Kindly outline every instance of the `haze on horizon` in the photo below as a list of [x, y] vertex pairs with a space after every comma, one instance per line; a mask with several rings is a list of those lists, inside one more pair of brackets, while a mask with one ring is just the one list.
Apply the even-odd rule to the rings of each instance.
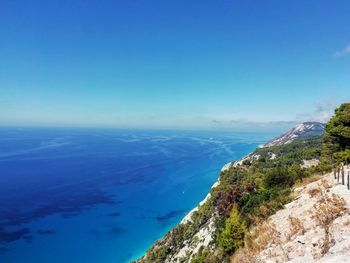
[[331, 2], [323, 0], [299, 1], [211, 1], [195, 0], [163, 1], [159, 0], [107, 1], [88, 0], [66, 1], [22, 1], [2, 0], [0, 7], [0, 125], [109, 127], [138, 128], [226, 129], [241, 130], [279, 130], [301, 121], [326, 121], [337, 105], [350, 99], [350, 4], [346, 0]]

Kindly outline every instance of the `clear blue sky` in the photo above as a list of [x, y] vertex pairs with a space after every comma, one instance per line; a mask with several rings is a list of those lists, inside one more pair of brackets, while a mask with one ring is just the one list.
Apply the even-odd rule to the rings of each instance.
[[56, 0], [30, 1], [0, 0], [0, 125], [81, 126], [210, 129], [236, 129], [277, 128], [297, 121], [326, 119], [332, 109], [341, 101], [350, 101], [350, 1], [295, 0], [285, 1], [162, 0], [104, 0]]

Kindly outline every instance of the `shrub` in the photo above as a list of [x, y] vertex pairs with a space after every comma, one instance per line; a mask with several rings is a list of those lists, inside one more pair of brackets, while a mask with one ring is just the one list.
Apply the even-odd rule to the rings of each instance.
[[240, 248], [231, 258], [230, 263], [253, 263], [257, 262], [256, 257], [255, 255], [251, 253], [248, 249], [244, 247], [245, 248]]
[[160, 263], [164, 262], [166, 258], [169, 253], [170, 250], [168, 246], [160, 246], [150, 250], [147, 254], [147, 256], [145, 261], [151, 263]]
[[318, 195], [319, 195], [319, 194], [321, 190], [319, 187], [315, 187], [317, 188], [312, 188], [308, 190], [309, 197], [312, 198]]
[[245, 222], [241, 216], [237, 208], [235, 207], [234, 207], [231, 212], [229, 218], [227, 218], [225, 222], [225, 226], [219, 234], [217, 238], [217, 242], [220, 247], [226, 252], [229, 253], [234, 251], [243, 245], [245, 232], [247, 231], [247, 227]]
[[205, 263], [207, 258], [208, 257], [210, 252], [208, 248], [205, 248], [201, 247], [196, 255], [192, 258], [191, 263]]
[[250, 229], [245, 236], [245, 247], [251, 254], [256, 255], [258, 254], [268, 246], [275, 243], [278, 243], [278, 238], [281, 234], [282, 233], [278, 232], [275, 225], [269, 221], [265, 221], [260, 224]]
[[217, 205], [218, 211], [220, 215], [229, 216], [231, 211], [233, 207], [239, 200], [241, 196], [241, 188], [235, 185], [233, 185], [225, 191], [223, 192], [219, 192], [217, 196]]
[[[202, 247], [201, 247], [196, 255], [192, 258], [190, 262], [193, 263], [221, 263], [226, 262], [225, 257], [220, 251], [215, 251], [215, 252], [211, 250], [207, 247], [206, 248]], [[185, 261], [183, 262], [189, 262], [187, 261], [189, 260]]]
[[316, 258], [325, 255], [334, 243], [332, 236], [331, 230], [331, 226], [334, 220], [338, 217], [342, 215], [346, 210], [346, 204], [345, 200], [341, 197], [334, 194], [330, 195], [326, 194], [325, 190], [325, 186], [320, 193], [318, 202], [314, 206], [312, 211], [313, 215], [312, 217], [316, 222], [324, 231], [324, 236], [321, 240], [320, 249], [321, 247], [320, 255], [315, 254], [314, 257]]
[[287, 240], [289, 240], [293, 237], [300, 234], [302, 235], [305, 234], [306, 231], [302, 222], [299, 218], [291, 216], [289, 216], [288, 219], [290, 227], [290, 232], [287, 236]]
[[265, 188], [269, 188], [278, 185], [290, 185], [293, 183], [293, 179], [291, 175], [288, 173], [288, 169], [284, 167], [276, 167], [278, 168], [270, 169], [268, 170], [264, 180], [265, 184]]

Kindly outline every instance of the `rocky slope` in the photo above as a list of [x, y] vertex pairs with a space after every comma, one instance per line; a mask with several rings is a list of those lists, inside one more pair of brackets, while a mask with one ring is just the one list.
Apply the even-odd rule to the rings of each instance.
[[[321, 179], [298, 188], [294, 189], [295, 195], [294, 201], [286, 204], [284, 208], [271, 217], [264, 227], [265, 232], [269, 232], [268, 239], [260, 253], [250, 258], [248, 262], [260, 262], [271, 263], [280, 262], [303, 263], [311, 263], [315, 262], [324, 263], [341, 263], [350, 262], [350, 190], [344, 185], [334, 179], [332, 172]], [[242, 251], [246, 259], [249, 254], [249, 250]], [[350, 170], [345, 166], [345, 175]], [[257, 243], [262, 244], [261, 238]], [[345, 179], [345, 185], [347, 183], [347, 179]]]
[[[183, 219], [178, 226], [168, 233], [161, 239], [154, 244], [151, 250], [153, 255], [164, 254], [160, 262], [173, 263], [190, 262], [200, 249], [204, 247], [214, 248], [216, 225], [215, 227], [216, 212], [213, 212], [205, 222], [204, 224], [200, 224], [200, 227], [193, 230], [190, 237], [183, 239], [179, 245], [176, 240], [176, 234], [182, 231], [182, 226], [189, 222], [193, 222], [193, 217], [200, 212], [201, 209], [206, 206], [211, 196], [210, 192], [206, 198]], [[270, 141], [270, 142], [263, 146], [268, 149], [273, 146], [279, 145], [288, 144], [297, 139], [323, 134], [324, 125], [320, 123], [303, 123], [298, 125], [286, 133], [279, 137]], [[252, 161], [257, 160], [261, 157], [258, 150], [238, 161], [231, 162], [227, 164], [222, 168], [221, 173], [222, 174], [234, 167], [241, 166], [246, 161]], [[276, 158], [276, 154], [272, 152], [267, 152], [267, 156], [272, 160]], [[137, 261], [140, 262], [153, 262], [146, 256]], [[212, 189], [214, 189], [220, 185], [220, 179], [213, 185]], [[317, 159], [313, 161], [317, 164]], [[168, 253], [170, 248], [171, 253]]]
[[[291, 143], [295, 140], [300, 139], [317, 136], [321, 136], [324, 134], [325, 124], [318, 122], [305, 122], [297, 125], [285, 133], [271, 140], [262, 146], [262, 148], [266, 148], [270, 147], [279, 146]], [[223, 172], [233, 165], [233, 166], [240, 165], [245, 161], [253, 161], [259, 159], [260, 156], [256, 151], [249, 154], [241, 159], [237, 161], [228, 163], [224, 165], [221, 171]], [[273, 160], [276, 156], [272, 151], [269, 157]]]
[[299, 124], [290, 130], [286, 133], [278, 137], [273, 139], [265, 144], [264, 147], [268, 147], [281, 145], [289, 143], [296, 139], [297, 139], [314, 136], [318, 136], [323, 134], [324, 132], [325, 125], [321, 123], [317, 122], [306, 122]]

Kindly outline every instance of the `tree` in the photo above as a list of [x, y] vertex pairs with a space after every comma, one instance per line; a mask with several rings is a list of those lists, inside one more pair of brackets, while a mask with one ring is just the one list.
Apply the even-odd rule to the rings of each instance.
[[323, 150], [323, 154], [328, 155], [328, 159], [335, 158], [338, 162], [346, 160], [350, 158], [349, 152], [350, 146], [350, 103], [343, 103], [340, 107], [335, 110], [335, 114], [330, 120], [327, 124], [325, 129], [324, 142], [325, 146]]
[[222, 248], [223, 248], [225, 252], [230, 253], [234, 251], [238, 248], [242, 246], [244, 243], [244, 237], [246, 230], [247, 232], [247, 227], [245, 222], [241, 216], [237, 208], [235, 206], [231, 211], [229, 218], [227, 218], [225, 222], [225, 226], [219, 234], [217, 238], [218, 245]]

